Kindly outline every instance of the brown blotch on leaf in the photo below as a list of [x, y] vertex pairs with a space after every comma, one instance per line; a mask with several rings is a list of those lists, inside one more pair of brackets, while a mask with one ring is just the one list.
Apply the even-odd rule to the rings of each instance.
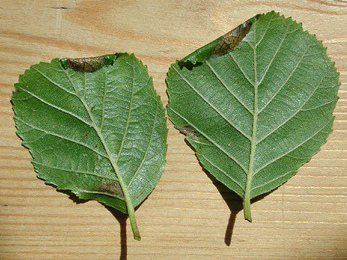
[[86, 132], [83, 136], [83, 138], [87, 139], [89, 134], [90, 134], [90, 132]]
[[179, 131], [183, 133], [188, 137], [194, 140], [196, 140], [197, 139], [199, 134], [196, 130], [191, 127], [187, 126], [183, 126], [185, 127], [181, 127], [177, 128]]
[[93, 72], [97, 70], [103, 66], [105, 60], [104, 56], [99, 56], [97, 57], [82, 58], [70, 59], [66, 59], [66, 64], [71, 68], [74, 70], [82, 72]]
[[247, 34], [249, 31], [251, 27], [251, 21], [247, 21], [245, 22], [224, 35], [222, 37], [222, 41], [219, 42], [215, 48], [212, 54], [212, 56], [219, 56], [224, 55], [230, 52], [238, 46], [242, 40]]
[[119, 183], [115, 181], [110, 181], [112, 180], [106, 182], [102, 182], [98, 188], [97, 187], [97, 191], [104, 193], [111, 194], [116, 196], [120, 198], [124, 198], [124, 196], [121, 187]]

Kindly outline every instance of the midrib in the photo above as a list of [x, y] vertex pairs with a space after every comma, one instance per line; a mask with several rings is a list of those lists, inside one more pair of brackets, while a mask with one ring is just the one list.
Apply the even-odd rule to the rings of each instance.
[[254, 164], [256, 145], [257, 141], [256, 138], [257, 128], [258, 106], [258, 85], [257, 72], [256, 49], [255, 45], [256, 39], [256, 31], [254, 27], [254, 39], [253, 52], [254, 74], [254, 97], [253, 116], [252, 131], [251, 144], [251, 148], [249, 164], [249, 168], [248, 168], [246, 184], [244, 202], [243, 200], [244, 211], [244, 215], [245, 219], [251, 222], [252, 221], [250, 205], [251, 205], [251, 191], [252, 181], [254, 170]]
[[97, 126], [94, 119], [93, 115], [92, 115], [90, 110], [83, 97], [81, 97], [77, 94], [77, 90], [72, 80], [68, 71], [62, 68], [64, 72], [67, 76], [69, 80], [75, 91], [76, 95], [80, 100], [84, 107], [92, 123], [92, 125], [91, 125], [97, 134], [101, 141], [111, 165], [114, 170], [117, 177], [120, 185], [122, 189], [124, 197], [124, 199], [127, 209], [131, 225], [134, 237], [134, 239], [139, 240], [141, 239], [137, 226], [135, 216], [134, 206], [133, 206], [128, 189], [125, 183], [124, 182], [117, 165], [116, 161], [112, 158], [112, 154], [102, 134], [100, 129]]

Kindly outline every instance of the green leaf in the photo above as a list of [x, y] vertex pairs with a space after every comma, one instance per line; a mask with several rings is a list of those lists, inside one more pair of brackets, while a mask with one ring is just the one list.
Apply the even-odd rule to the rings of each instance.
[[167, 129], [163, 106], [153, 87], [152, 79], [148, 75], [147, 68], [135, 56], [124, 53], [84, 59], [54, 59], [49, 63], [41, 63], [34, 65], [20, 77], [12, 97], [13, 108], [18, 135], [22, 138], [24, 147], [29, 148], [38, 177], [55, 186], [60, 190], [69, 190], [82, 199], [94, 199], [129, 215], [135, 239], [140, 240], [134, 214], [134, 207], [138, 206], [150, 193], [158, 182], [164, 167], [166, 151]]
[[[194, 149], [199, 160], [209, 173], [244, 199], [244, 217], [251, 222], [250, 200], [260, 195], [271, 191], [291, 178], [303, 164], [310, 160], [325, 142], [332, 129], [333, 118], [332, 113], [337, 101], [337, 92], [339, 87], [338, 76], [334, 65], [326, 55], [326, 50], [316, 38], [303, 30], [301, 25], [289, 18], [285, 18], [274, 12], [263, 15], [258, 15], [246, 22], [250, 24], [249, 32], [243, 37], [239, 34], [235, 34], [235, 30], [211, 43], [215, 47], [220, 46], [220, 41], [231, 42], [236, 40], [237, 44], [224, 53], [219, 53], [208, 44], [170, 67], [167, 78], [169, 99], [168, 112], [170, 119], [179, 130], [187, 134], [186, 139]], [[245, 26], [241, 24], [236, 31], [241, 31]]]

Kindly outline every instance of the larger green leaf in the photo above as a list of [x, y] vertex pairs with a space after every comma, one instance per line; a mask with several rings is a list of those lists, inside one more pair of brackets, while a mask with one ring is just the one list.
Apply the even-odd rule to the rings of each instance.
[[118, 54], [78, 60], [64, 59], [63, 63], [56, 58], [49, 63], [40, 63], [33, 66], [18, 78], [20, 82], [16, 84], [12, 99], [18, 136], [23, 139], [23, 145], [29, 148], [33, 158], [33, 164], [38, 176], [61, 190], [70, 190], [82, 199], [94, 199], [129, 215], [135, 239], [140, 239], [134, 215], [134, 208], [142, 202], [154, 188], [162, 173], [165, 161], [167, 132], [163, 105], [154, 90], [152, 80], [148, 75], [146, 67], [134, 55]]
[[169, 101], [168, 112], [170, 119], [178, 129], [187, 134], [186, 139], [195, 150], [198, 158], [204, 167], [217, 179], [244, 199], [244, 217], [251, 222], [250, 200], [261, 194], [267, 193], [285, 182], [294, 175], [305, 162], [309, 161], [325, 142], [332, 128], [333, 118], [332, 113], [336, 103], [339, 84], [336, 69], [326, 54], [326, 50], [316, 38], [303, 30], [301, 25], [274, 12], [258, 15], [229, 33], [196, 51], [171, 66], [167, 77]]

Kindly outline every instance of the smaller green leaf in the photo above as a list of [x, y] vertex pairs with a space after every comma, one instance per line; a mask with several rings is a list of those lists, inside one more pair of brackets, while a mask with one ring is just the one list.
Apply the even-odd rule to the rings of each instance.
[[166, 120], [163, 106], [153, 87], [152, 79], [148, 75], [147, 68], [133, 55], [123, 53], [90, 58], [53, 60], [49, 63], [40, 63], [33, 66], [20, 76], [11, 100], [15, 114], [15, 120], [18, 135], [22, 138], [24, 147], [29, 148], [37, 176], [61, 190], [69, 190], [82, 199], [94, 199], [129, 215], [135, 239], [140, 240], [140, 236], [136, 223], [134, 210], [150, 193], [158, 182], [163, 170], [167, 147], [166, 143], [167, 135]]

